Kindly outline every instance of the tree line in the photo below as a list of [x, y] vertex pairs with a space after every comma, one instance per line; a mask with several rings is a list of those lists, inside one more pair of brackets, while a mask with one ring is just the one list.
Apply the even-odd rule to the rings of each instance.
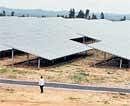
[[[105, 14], [102, 12], [101, 12], [99, 17], [97, 17], [97, 15], [93, 13], [91, 14], [90, 15], [90, 10], [88, 9], [85, 10], [85, 13], [83, 10], [79, 10], [79, 11], [77, 14], [74, 8], [73, 8], [69, 10], [69, 14], [64, 16], [64, 15], [59, 16], [61, 15], [57, 15], [57, 17], [70, 18], [82, 18], [90, 20], [93, 19], [105, 19]], [[125, 21], [126, 20], [126, 16], [124, 16], [124, 17], [119, 20], [121, 21]]]
[[[84, 18], [89, 20], [92, 19], [98, 19], [96, 15], [97, 14], [92, 13], [94, 14], [90, 15], [90, 10], [88, 9], [87, 8], [85, 12], [82, 10], [79, 11], [77, 15], [76, 14], [74, 7], [73, 9], [70, 9], [69, 14], [69, 18]], [[100, 19], [104, 19], [105, 17], [103, 12], [101, 12], [100, 17]]]
[[[76, 12], [74, 8], [70, 9], [69, 12], [68, 17], [67, 15], [65, 16], [63, 15], [59, 16], [61, 15], [57, 15], [57, 17], [70, 18], [84, 18], [89, 20], [92, 19], [98, 19], [96, 15], [97, 14], [92, 13], [94, 14], [90, 15], [90, 10], [88, 9], [86, 9], [85, 13], [83, 10], [79, 10], [78, 15]], [[105, 17], [103, 12], [101, 12], [100, 17], [100, 19], [104, 19], [104, 17]]]
[[[70, 18], [82, 18], [90, 20], [93, 19], [105, 19], [105, 16], [103, 12], [100, 13], [100, 17], [97, 17], [97, 15], [93, 13], [94, 14], [90, 14], [90, 10], [88, 9], [85, 10], [85, 13], [83, 10], [79, 10], [78, 14], [73, 7], [72, 9], [69, 10], [69, 14], [67, 15], [57, 15], [57, 17]], [[0, 14], [0, 16], [15, 16], [15, 12], [14, 11], [10, 12], [10, 15], [8, 15], [5, 13], [7, 12], [3, 10]], [[126, 20], [126, 16], [124, 16], [119, 20], [121, 21], [125, 21]], [[28, 14], [25, 16], [24, 14], [19, 17], [29, 17], [29, 14]], [[43, 16], [40, 17], [47, 17], [43, 15]]]
[[[15, 12], [13, 11], [9, 14], [11, 15], [7, 15], [6, 13], [7, 12], [3, 10], [0, 14], [0, 16], [15, 16]], [[20, 16], [18, 17], [29, 17], [29, 14], [25, 15], [24, 14]], [[17, 15], [16, 14], [16, 16], [17, 16]], [[43, 17], [43, 16], [42, 15], [42, 17]]]

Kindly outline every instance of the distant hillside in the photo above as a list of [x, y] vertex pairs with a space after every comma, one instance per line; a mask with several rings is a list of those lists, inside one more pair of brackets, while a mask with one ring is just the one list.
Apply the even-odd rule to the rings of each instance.
[[125, 15], [126, 17], [127, 18], [125, 19], [130, 20], [130, 14], [117, 14], [109, 13], [105, 13], [105, 19], [114, 20], [112, 21], [117, 21], [124, 17]]
[[[6, 11], [6, 15], [10, 15], [12, 11], [14, 11], [16, 16], [23, 16], [21, 15], [36, 17], [46, 16], [47, 17], [56, 17], [58, 15], [64, 15], [64, 16], [69, 14], [69, 12], [67, 11], [50, 11], [39, 9], [13, 9], [2, 7], [0, 7], [0, 14], [3, 10]], [[122, 16], [126, 16], [126, 19], [130, 20], [130, 14], [120, 14], [108, 13], [104, 13], [105, 15], [105, 19], [114, 20], [120, 20], [120, 19], [124, 17]], [[100, 13], [95, 13], [98, 18], [100, 18]], [[78, 13], [77, 11], [76, 14]], [[90, 15], [92, 14], [91, 12]]]
[[43, 16], [52, 17], [56, 17], [57, 15], [58, 14], [63, 15], [67, 15], [68, 13], [68, 11], [50, 11], [38, 9], [13, 9], [2, 7], [0, 7], [0, 12], [4, 11], [2, 10], [6, 11], [6, 15], [10, 15], [12, 11], [14, 11], [16, 16], [22, 16], [23, 15], [27, 16], [30, 15], [28, 16], [39, 17]]

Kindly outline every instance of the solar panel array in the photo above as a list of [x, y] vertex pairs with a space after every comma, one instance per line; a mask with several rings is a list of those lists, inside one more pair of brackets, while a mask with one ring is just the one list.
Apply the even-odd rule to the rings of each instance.
[[[56, 21], [56, 19], [48, 19], [30, 18], [17, 18], [19, 17], [12, 18], [6, 17], [8, 18], [0, 18], [1, 27], [0, 28], [0, 35], [1, 45], [3, 45], [7, 47], [12, 48], [29, 53], [46, 59], [51, 60], [78, 53], [86, 51], [90, 49], [89, 47], [85, 47], [87, 46], [80, 43], [76, 42], [75, 42], [69, 39], [74, 38], [81, 37], [80, 35], [72, 33], [70, 29], [69, 28], [65, 26], [61, 26], [60, 22]], [[61, 18], [59, 21], [62, 20]]]
[[89, 47], [97, 49], [102, 51], [107, 52], [113, 55], [126, 59], [130, 60], [130, 29], [130, 22], [129, 20], [125, 21], [111, 22], [113, 21], [103, 20], [89, 20], [75, 19], [76, 20], [72, 20], [64, 21], [66, 25], [67, 24], [74, 29], [72, 30], [77, 32], [81, 34], [82, 35], [90, 37], [95, 39], [100, 40], [100, 42], [88, 45]]
[[[130, 21], [118, 22], [113, 22], [106, 20], [95, 20], [73, 19], [51, 18], [30, 18], [8, 17], [0, 18], [0, 40], [1, 46], [7, 46], [3, 49], [5, 50], [5, 48], [12, 48], [20, 50], [46, 59], [51, 60], [62, 57], [77, 53], [79, 53], [90, 49], [89, 47], [104, 51], [123, 58], [130, 60], [130, 51], [129, 53], [130, 47], [130, 29], [129, 31], [130, 25]], [[91, 44], [87, 46], [83, 44], [70, 40], [70, 39], [82, 37], [87, 36], [101, 41], [98, 43]]]

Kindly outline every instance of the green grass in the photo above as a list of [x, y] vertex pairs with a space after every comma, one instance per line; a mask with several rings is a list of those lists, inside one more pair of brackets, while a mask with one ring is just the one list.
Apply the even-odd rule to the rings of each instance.
[[12, 74], [10, 75], [21, 74], [23, 75], [28, 74], [33, 74], [35, 72], [31, 72], [23, 70], [19, 70], [12, 68], [0, 68], [0, 74]]
[[75, 83], [88, 82], [87, 76], [89, 76], [89, 74], [86, 74], [85, 71], [79, 70], [81, 71], [76, 72], [71, 76], [71, 80]]
[[20, 73], [18, 72], [22, 73], [18, 70], [14, 69], [9, 68], [11, 69], [5, 68], [1, 68], [0, 71], [0, 73]]
[[9, 69], [4, 68], [0, 68], [0, 73], [5, 73], [9, 72]]

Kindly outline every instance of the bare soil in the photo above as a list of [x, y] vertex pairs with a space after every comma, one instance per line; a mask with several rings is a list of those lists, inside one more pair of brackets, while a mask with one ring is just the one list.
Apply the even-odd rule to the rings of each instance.
[[44, 94], [40, 94], [39, 92], [39, 88], [38, 87], [34, 87], [20, 86], [21, 87], [15, 86], [0, 85], [0, 106], [117, 106], [115, 105], [122, 106], [129, 106], [130, 104], [130, 96], [129, 94], [115, 93], [105, 93], [89, 92], [79, 91], [63, 90], [55, 89], [45, 88]]

